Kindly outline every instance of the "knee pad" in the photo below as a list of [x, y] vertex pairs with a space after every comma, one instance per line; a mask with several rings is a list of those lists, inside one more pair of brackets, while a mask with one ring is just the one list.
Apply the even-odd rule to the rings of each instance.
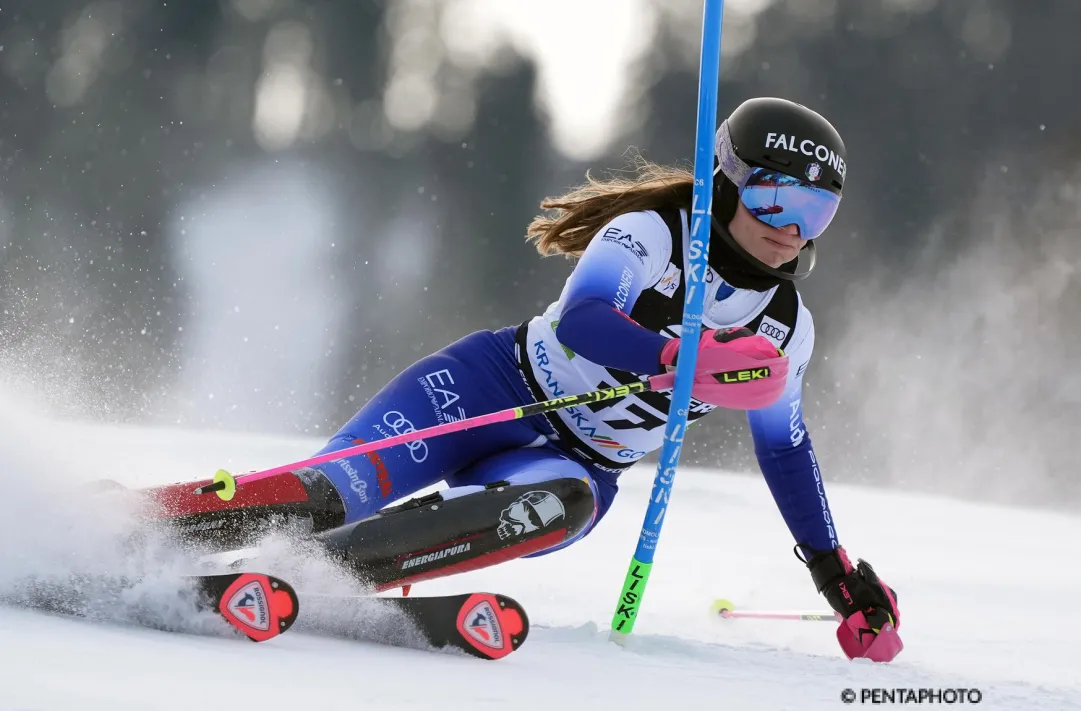
[[596, 484], [591, 477], [582, 477], [582, 481], [589, 485], [592, 509], [589, 511], [588, 520], [577, 532], [551, 547], [528, 554], [522, 557], [538, 557], [561, 550], [576, 542], [588, 534], [599, 519], [599, 511], [600, 499]]

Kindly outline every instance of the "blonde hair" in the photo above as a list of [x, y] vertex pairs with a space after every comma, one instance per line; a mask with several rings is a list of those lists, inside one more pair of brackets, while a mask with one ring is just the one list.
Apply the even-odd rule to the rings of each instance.
[[578, 186], [561, 196], [544, 198], [540, 206], [542, 210], [555, 211], [554, 216], [538, 215], [529, 223], [525, 240], [533, 242], [539, 253], [544, 256], [563, 255], [569, 258], [579, 257], [600, 228], [620, 214], [671, 207], [690, 207], [693, 193], [693, 171], [681, 167], [657, 165], [634, 153], [632, 157], [634, 176], [629, 178], [612, 177], [604, 180], [594, 179], [587, 170], [585, 184]]

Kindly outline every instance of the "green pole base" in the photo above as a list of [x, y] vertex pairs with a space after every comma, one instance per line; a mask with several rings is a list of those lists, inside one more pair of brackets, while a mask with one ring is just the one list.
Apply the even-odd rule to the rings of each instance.
[[613, 616], [610, 636], [610, 640], [619, 644], [625, 644], [633, 630], [641, 600], [652, 568], [652, 563], [644, 563], [632, 557], [625, 580], [617, 609]]

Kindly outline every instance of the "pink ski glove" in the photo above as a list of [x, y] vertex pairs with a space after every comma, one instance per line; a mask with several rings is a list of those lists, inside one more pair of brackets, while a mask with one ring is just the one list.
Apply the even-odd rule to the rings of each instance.
[[843, 619], [836, 633], [839, 644], [849, 659], [866, 658], [876, 662], [890, 662], [904, 649], [898, 633], [900, 619], [896, 593], [879, 578], [867, 561], [859, 560], [857, 566], [853, 568], [843, 547], [831, 551], [814, 553], [810, 560], [796, 553], [807, 565], [817, 587], [832, 607]]
[[[785, 388], [789, 367], [788, 358], [765, 337], [756, 335], [745, 327], [702, 331], [699, 342], [692, 393], [694, 398], [712, 405], [729, 409], [752, 410], [769, 406], [779, 399]], [[680, 343], [678, 337], [665, 344], [660, 356], [661, 364], [669, 367], [670, 372], [658, 377], [654, 389], [666, 389], [674, 386], [675, 378], [674, 368]]]

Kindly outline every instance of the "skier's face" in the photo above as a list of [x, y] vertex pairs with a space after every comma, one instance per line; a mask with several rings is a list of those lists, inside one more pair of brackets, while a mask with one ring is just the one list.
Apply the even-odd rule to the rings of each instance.
[[776, 268], [795, 259], [808, 240], [800, 239], [798, 226], [794, 224], [777, 227], [770, 226], [754, 217], [741, 201], [737, 201], [736, 213], [729, 225], [729, 231], [737, 243], [752, 256], [772, 268]]

